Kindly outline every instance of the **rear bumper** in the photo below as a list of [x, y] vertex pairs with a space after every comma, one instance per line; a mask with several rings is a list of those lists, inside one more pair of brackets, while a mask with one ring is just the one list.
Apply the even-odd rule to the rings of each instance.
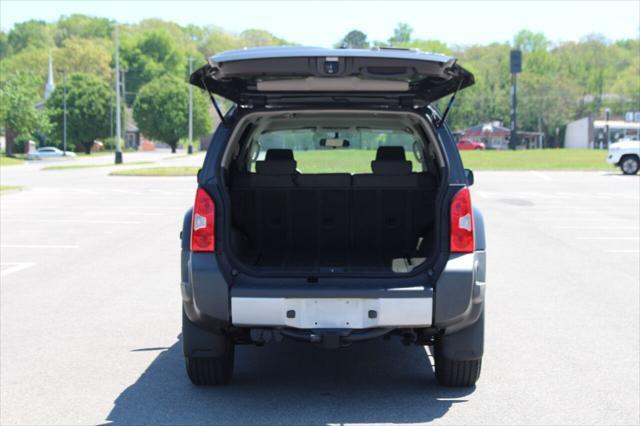
[[333, 298], [240, 297], [234, 297], [232, 292], [231, 302], [232, 322], [234, 326], [287, 327], [301, 329], [359, 329], [376, 328], [427, 327], [431, 325], [432, 311], [432, 298], [426, 297]]
[[204, 253], [192, 253], [183, 249], [182, 256], [182, 278], [181, 291], [185, 312], [190, 321], [213, 332], [230, 326], [247, 327], [281, 327], [301, 329], [325, 328], [338, 329], [411, 328], [433, 327], [443, 330], [447, 334], [454, 333], [476, 322], [482, 312], [485, 289], [485, 251], [479, 251], [469, 254], [451, 256], [434, 289], [421, 287], [387, 289], [311, 286], [293, 288], [288, 286], [268, 287], [230, 287], [219, 269], [215, 255]]

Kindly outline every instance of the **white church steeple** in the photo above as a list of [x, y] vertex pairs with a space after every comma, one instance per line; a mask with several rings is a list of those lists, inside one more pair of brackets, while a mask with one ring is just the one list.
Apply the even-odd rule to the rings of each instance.
[[45, 100], [49, 98], [53, 92], [55, 88], [54, 78], [53, 73], [53, 69], [51, 52], [49, 52], [48, 71], [48, 78], [47, 82], [45, 86], [44, 95]]

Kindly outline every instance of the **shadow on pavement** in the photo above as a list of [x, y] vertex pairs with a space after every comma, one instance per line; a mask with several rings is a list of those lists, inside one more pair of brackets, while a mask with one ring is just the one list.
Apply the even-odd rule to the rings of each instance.
[[397, 342], [372, 341], [336, 350], [329, 350], [302, 343], [290, 342], [274, 343], [261, 348], [250, 346], [237, 346], [234, 380], [230, 386], [215, 388], [202, 388], [191, 385], [185, 373], [181, 345], [180, 341], [160, 353], [139, 379], [120, 394], [105, 423], [119, 425], [142, 424], [266, 424], [399, 423], [427, 422], [442, 417], [453, 404], [465, 402], [459, 399], [471, 393], [474, 389], [448, 389], [437, 386], [429, 359], [424, 348], [417, 346], [406, 347]]

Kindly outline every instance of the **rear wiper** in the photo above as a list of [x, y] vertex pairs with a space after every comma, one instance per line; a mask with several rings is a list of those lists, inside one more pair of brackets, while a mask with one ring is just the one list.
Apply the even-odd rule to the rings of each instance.
[[460, 79], [458, 86], [450, 99], [444, 112], [439, 120], [435, 123], [435, 127], [437, 128], [441, 128], [445, 121], [449, 113], [455, 99], [455, 98], [463, 83], [464, 79]]
[[201, 79], [202, 85], [208, 93], [212, 103], [223, 125], [226, 125], [226, 122], [224, 116], [221, 111], [217, 103], [213, 94], [208, 88], [208, 87], [205, 82], [204, 75], [204, 73], [201, 74]]

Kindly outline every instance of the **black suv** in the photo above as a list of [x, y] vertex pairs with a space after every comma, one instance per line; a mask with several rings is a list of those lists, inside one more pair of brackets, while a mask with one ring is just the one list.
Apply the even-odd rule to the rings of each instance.
[[[275, 343], [287, 338], [335, 348], [370, 339], [397, 336], [403, 344], [432, 345], [437, 381], [448, 386], [474, 386], [480, 374], [484, 335], [485, 246], [483, 216], [471, 204], [469, 187], [474, 175], [464, 168], [445, 118], [456, 92], [475, 83], [472, 75], [449, 57], [405, 49], [379, 49], [367, 50], [278, 47], [225, 52], [209, 58], [208, 64], [190, 75], [190, 83], [208, 91], [221, 119], [200, 171], [194, 206], [185, 214], [182, 234], [181, 287], [183, 303], [183, 345], [188, 375], [195, 385], [226, 385], [232, 376], [235, 345]], [[217, 107], [214, 94], [235, 103], [224, 116]], [[452, 94], [448, 108], [442, 115], [430, 104]]]

